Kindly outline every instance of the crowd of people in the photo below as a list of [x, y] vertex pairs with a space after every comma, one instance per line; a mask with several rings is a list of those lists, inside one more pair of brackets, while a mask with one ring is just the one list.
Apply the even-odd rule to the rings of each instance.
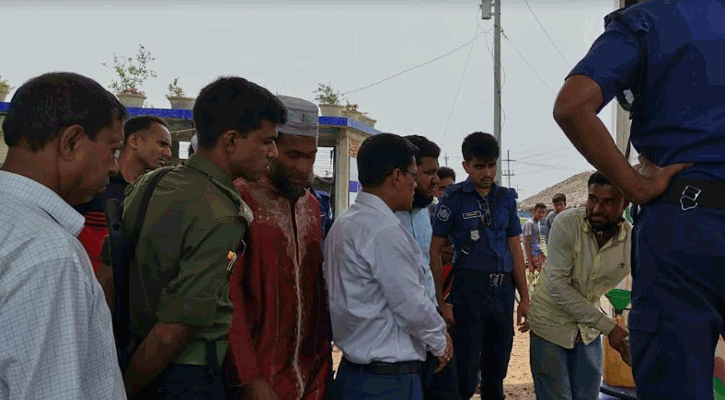
[[[201, 89], [193, 108], [195, 131], [190, 158], [182, 164], [167, 167], [172, 143], [167, 122], [154, 116], [129, 117], [117, 98], [92, 79], [75, 73], [53, 72], [30, 79], [14, 92], [2, 127], [9, 150], [0, 177], [0, 399], [464, 399], [502, 399], [515, 328], [530, 333], [530, 363], [537, 399], [597, 399], [602, 375], [602, 340], [607, 342], [633, 370], [639, 399], [713, 399], [714, 348], [723, 329], [723, 283], [725, 144], [725, 75], [722, 71], [725, 7], [721, 0], [645, 1], [607, 16], [605, 32], [567, 78], [554, 106], [554, 117], [576, 148], [598, 169], [588, 180], [586, 206], [567, 209], [563, 193], [552, 198], [554, 212], [537, 203], [528, 222], [519, 222], [516, 191], [495, 184], [500, 147], [493, 135], [474, 131], [460, 143], [466, 179], [457, 181], [453, 170], [439, 166], [440, 147], [423, 136], [382, 133], [368, 137], [358, 149], [357, 166], [362, 190], [349, 208], [332, 219], [328, 203], [312, 188], [318, 131], [318, 106], [303, 99], [278, 95], [241, 77], [220, 77]], [[615, 96], [633, 112], [631, 143], [640, 154], [640, 165], [632, 167], [595, 114]], [[634, 279], [628, 328], [600, 310], [601, 297], [631, 273]], [[541, 274], [535, 291], [529, 293], [526, 270]], [[622, 217], [630, 202], [634, 210], [634, 227]], [[334, 371], [333, 342], [343, 353]]]

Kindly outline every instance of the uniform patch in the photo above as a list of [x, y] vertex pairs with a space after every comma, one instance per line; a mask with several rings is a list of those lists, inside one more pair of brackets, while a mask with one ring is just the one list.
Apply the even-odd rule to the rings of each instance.
[[445, 206], [441, 206], [441, 207], [437, 214], [437, 218], [442, 221], [447, 221], [451, 214], [451, 210], [447, 207]]
[[481, 212], [479, 211], [472, 211], [474, 212], [470, 212], [464, 213], [462, 215], [463, 219], [471, 219], [481, 217]]

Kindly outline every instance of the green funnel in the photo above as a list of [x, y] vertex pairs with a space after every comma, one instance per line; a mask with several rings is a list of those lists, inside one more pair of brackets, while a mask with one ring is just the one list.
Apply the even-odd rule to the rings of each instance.
[[615, 309], [615, 314], [622, 314], [624, 310], [631, 302], [631, 296], [629, 291], [622, 289], [613, 289], [608, 292], [605, 295], [610, 302], [611, 302]]

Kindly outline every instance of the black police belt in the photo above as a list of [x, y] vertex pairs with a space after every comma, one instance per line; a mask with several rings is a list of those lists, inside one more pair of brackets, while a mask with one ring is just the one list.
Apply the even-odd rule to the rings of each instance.
[[689, 179], [674, 179], [660, 199], [661, 202], [680, 204], [682, 210], [687, 211], [699, 207], [716, 208], [725, 209], [725, 182], [721, 181], [687, 180]]
[[409, 374], [420, 374], [422, 371], [422, 362], [418, 361], [397, 362], [393, 363], [379, 362], [373, 362], [366, 364], [358, 364], [350, 361], [343, 357], [342, 362], [347, 367], [363, 374], [382, 375], [397, 376]]

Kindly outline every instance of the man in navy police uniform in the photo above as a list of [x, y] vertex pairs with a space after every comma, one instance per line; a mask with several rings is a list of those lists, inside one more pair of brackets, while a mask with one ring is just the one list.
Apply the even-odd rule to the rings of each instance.
[[[450, 186], [438, 203], [433, 221], [433, 237], [431, 245], [431, 267], [436, 283], [436, 294], [443, 318], [452, 326], [455, 356], [459, 375], [459, 386], [462, 400], [470, 399], [476, 388], [479, 368], [481, 372], [481, 399], [505, 399], [503, 387], [511, 352], [514, 332], [513, 319], [515, 289], [519, 290], [522, 300], [517, 309], [517, 322], [520, 326], [528, 313], [529, 299], [524, 272], [525, 268], [520, 240], [521, 228], [517, 213], [515, 190], [496, 186], [494, 182], [499, 149], [496, 139], [488, 133], [474, 132], [466, 137], [462, 146], [464, 168], [468, 174], [467, 181]], [[455, 251], [453, 272], [454, 278], [450, 295], [451, 306], [444, 300], [441, 276], [440, 252], [449, 236]]]
[[[596, 41], [589, 52], [570, 73], [557, 99], [554, 111], [555, 118], [568, 137], [585, 157], [619, 187], [627, 198], [640, 207], [634, 218], [632, 256], [632, 308], [629, 317], [633, 371], [639, 399], [713, 399], [714, 352], [723, 327], [725, 296], [725, 269], [722, 264], [725, 245], [725, 49], [725, 0], [646, 0], [605, 17], [605, 31]], [[618, 150], [609, 132], [595, 114], [616, 96], [632, 112], [631, 143], [640, 155], [640, 167], [635, 170]], [[634, 96], [626, 100], [625, 90], [630, 90]]]

